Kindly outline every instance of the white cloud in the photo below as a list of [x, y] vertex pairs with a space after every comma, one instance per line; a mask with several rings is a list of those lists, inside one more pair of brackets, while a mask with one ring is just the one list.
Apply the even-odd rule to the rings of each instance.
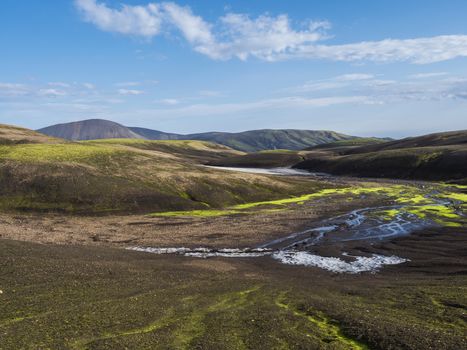
[[174, 3], [164, 3], [163, 6], [168, 21], [180, 30], [187, 41], [194, 46], [195, 50], [216, 59], [222, 58], [217, 51], [217, 44], [211, 30], [211, 25], [205, 22], [201, 17], [194, 15], [189, 7], [182, 7]]
[[51, 97], [57, 97], [66, 96], [67, 94], [65, 91], [56, 89], [39, 89], [37, 93], [38, 96]]
[[325, 107], [334, 105], [349, 104], [372, 104], [376, 103], [371, 98], [364, 96], [334, 96], [319, 98], [310, 98], [295, 96], [285, 97], [269, 99], [265, 99], [251, 102], [225, 103], [217, 104], [194, 104], [177, 108], [163, 109], [158, 109], [142, 110], [137, 112], [146, 115], [156, 115], [170, 118], [177, 117], [199, 117], [216, 115], [223, 115], [235, 113], [247, 113], [255, 111], [284, 109], [287, 110], [291, 108], [304, 108]]
[[308, 92], [328, 90], [336, 89], [341, 88], [348, 86], [348, 83], [344, 82], [335, 81], [329, 80], [325, 80], [323, 81], [311, 81], [297, 87], [286, 89], [286, 91], [303, 92]]
[[295, 50], [275, 56], [274, 60], [281, 60], [301, 58], [304, 59], [328, 59], [338, 61], [349, 61], [398, 62], [406, 61], [417, 64], [428, 64], [453, 59], [459, 57], [467, 57], [467, 35], [444, 35], [440, 36], [399, 40], [401, 39], [387, 39], [379, 41], [371, 41], [340, 45], [302, 45]]
[[460, 57], [467, 57], [467, 35], [445, 35], [421, 38], [403, 39], [386, 39], [378, 41], [367, 41], [338, 45], [327, 45], [322, 43], [328, 36], [325, 31], [330, 28], [330, 23], [323, 21], [308, 21], [303, 28], [295, 29], [286, 13], [278, 16], [262, 15], [254, 19], [245, 14], [228, 13], [213, 24], [206, 22], [202, 17], [195, 15], [188, 6], [183, 7], [172, 2], [150, 3], [144, 6], [123, 5], [115, 10], [96, 0], [75, 0], [76, 5], [87, 21], [106, 31], [150, 38], [160, 34], [162, 26], [168, 30], [172, 27], [178, 29], [195, 50], [213, 59], [224, 60], [236, 57], [244, 61], [252, 56], [262, 60], [273, 61], [295, 59], [319, 59], [354, 62], [368, 61], [377, 62], [408, 62], [418, 64], [426, 64], [448, 60]]
[[132, 89], [119, 89], [118, 92], [121, 95], [140, 95], [144, 94], [144, 91], [140, 90]]
[[167, 99], [162, 99], [157, 102], [159, 102], [166, 105], [177, 105], [181, 102], [177, 99], [171, 98], [165, 98]]
[[291, 88], [285, 89], [285, 91], [301, 92], [309, 92], [329, 90], [338, 89], [346, 87], [354, 83], [357, 83], [363, 81], [374, 81], [374, 75], [365, 73], [350, 73], [326, 79], [310, 81], [300, 86]]
[[21, 96], [29, 94], [29, 90], [27, 86], [22, 84], [10, 83], [1, 83], [0, 81], [0, 95], [13, 97], [11, 96]]
[[158, 34], [161, 26], [161, 15], [159, 5], [151, 3], [145, 6], [134, 6], [124, 5], [119, 9], [112, 9], [105, 5], [94, 0], [75, 0], [75, 4], [82, 13], [85, 20], [94, 24], [101, 29], [106, 31], [139, 36], [150, 38]]
[[66, 88], [70, 87], [70, 84], [62, 82], [49, 82], [48, 85], [50, 86], [57, 87]]
[[217, 97], [222, 95], [223, 94], [219, 91], [211, 90], [203, 90], [199, 91], [199, 93], [200, 96], [209, 97]]
[[218, 42], [206, 49], [204, 53], [213, 58], [217, 58], [228, 59], [234, 57], [244, 60], [251, 56], [270, 61], [275, 60], [276, 55], [298, 49], [301, 45], [308, 45], [323, 39], [327, 36], [322, 32], [329, 27], [329, 22], [315, 22], [309, 21], [303, 30], [296, 30], [292, 28], [291, 23], [287, 15], [280, 15], [276, 17], [272, 17], [267, 15], [262, 15], [255, 19], [243, 14], [236, 14], [230, 13], [220, 19], [225, 37]]
[[363, 82], [365, 86], [376, 87], [381, 87], [395, 84], [398, 83], [394, 80], [382, 79], [370, 79], [372, 80], [365, 81]]
[[47, 98], [52, 97], [74, 96], [83, 95], [89, 95], [89, 90], [95, 87], [91, 84], [70, 83], [58, 82], [49, 82], [49, 83], [37, 85], [10, 83], [0, 83], [0, 96], [6, 96], [12, 98], [18, 98], [27, 96], [28, 98], [35, 97], [43, 97]]
[[459, 76], [455, 77], [442, 78], [445, 74], [428, 75], [434, 79], [427, 79], [418, 75], [410, 76], [406, 79], [399, 80], [377, 79], [373, 74], [350, 74], [319, 80], [310, 81], [299, 86], [283, 89], [282, 92], [286, 91], [300, 94], [305, 96], [310, 95], [316, 97], [318, 93], [320, 97], [328, 95], [334, 96], [351, 94], [361, 96], [366, 96], [374, 103], [382, 104], [409, 101], [437, 101], [457, 99], [465, 99], [467, 92], [467, 78]]
[[86, 88], [90, 90], [91, 90], [95, 89], [95, 85], [90, 83], [83, 83], [82, 85]]
[[334, 80], [341, 81], [356, 81], [373, 79], [374, 77], [375, 76], [371, 74], [357, 73], [353, 73], [349, 74], [345, 74], [340, 76], [335, 77]]
[[409, 75], [409, 78], [416, 79], [421, 79], [438, 77], [447, 75], [449, 73], [443, 72], [432, 72], [430, 73], [421, 73], [417, 74]]
[[462, 98], [463, 94], [467, 91], [467, 79], [459, 77], [454, 79], [430, 79], [414, 78], [407, 80], [398, 81], [388, 80], [370, 80], [356, 87], [354, 91], [373, 97], [375, 99], [385, 103], [389, 103], [405, 101], [435, 101], [450, 100], [458, 98]]
[[281, 15], [274, 17], [267, 15], [262, 15], [254, 19], [244, 14], [229, 13], [219, 19], [220, 27], [216, 36], [212, 25], [204, 21], [201, 17], [194, 15], [188, 7], [181, 7], [173, 3], [164, 3], [163, 8], [168, 14], [168, 21], [180, 30], [187, 41], [192, 44], [195, 50], [213, 59], [229, 59], [235, 57], [244, 60], [251, 56], [266, 60], [273, 60], [274, 55], [285, 52], [304, 44], [315, 42], [325, 37], [322, 31], [330, 26], [328, 22], [315, 22], [309, 21], [304, 29], [299, 31], [292, 29], [290, 21], [287, 15]]
[[121, 83], [116, 83], [115, 86], [120, 87], [132, 87], [141, 85], [141, 83], [139, 82], [119, 82]]

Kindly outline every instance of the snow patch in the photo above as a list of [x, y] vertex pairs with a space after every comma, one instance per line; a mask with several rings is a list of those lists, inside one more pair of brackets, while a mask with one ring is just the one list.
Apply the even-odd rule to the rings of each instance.
[[[274, 251], [265, 248], [249, 249], [226, 249], [194, 248], [194, 249], [182, 247], [178, 248], [131, 247], [127, 250], [131, 250], [156, 254], [176, 254], [190, 257], [203, 258], [219, 257], [232, 258], [252, 258], [266, 256], [270, 256], [284, 264], [293, 265], [313, 266], [337, 273], [346, 273], [375, 272], [385, 265], [394, 265], [410, 261], [396, 256], [385, 256], [373, 254], [372, 257], [352, 256], [356, 259], [351, 262], [347, 262], [339, 258], [333, 257], [325, 257], [309, 253], [305, 251], [296, 251], [292, 250], [278, 251]], [[350, 256], [346, 252], [343, 256]]]
[[183, 247], [179, 248], [162, 248], [140, 247], [132, 247], [126, 249], [131, 250], [150, 253], [157, 254], [176, 254], [186, 256], [202, 258], [217, 257], [247, 258], [264, 256], [272, 254], [272, 251], [267, 249], [262, 248], [254, 249], [238, 249], [234, 248], [230, 249], [229, 248], [216, 250], [208, 248], [196, 248], [192, 249]]
[[339, 258], [331, 257], [324, 257], [316, 255], [303, 251], [279, 251], [272, 255], [273, 258], [285, 264], [296, 265], [313, 266], [337, 273], [350, 273], [354, 274], [364, 272], [375, 272], [383, 266], [386, 265], [394, 265], [403, 263], [410, 260], [394, 256], [384, 256], [375, 254], [370, 257], [364, 257], [360, 256], [356, 257], [355, 261], [347, 262]]

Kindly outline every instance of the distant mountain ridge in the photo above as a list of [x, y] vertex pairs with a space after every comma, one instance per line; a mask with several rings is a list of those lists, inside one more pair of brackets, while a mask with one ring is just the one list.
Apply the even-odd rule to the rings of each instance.
[[352, 139], [356, 137], [331, 131], [315, 130], [299, 130], [289, 129], [275, 130], [271, 129], [255, 130], [236, 133], [218, 132], [212, 132], [192, 134], [185, 135], [165, 132], [139, 127], [127, 127], [111, 121], [98, 119], [92, 119], [81, 121], [54, 125], [37, 130], [37, 131], [47, 135], [72, 140], [87, 140], [113, 138], [132, 138], [154, 140], [197, 140], [213, 142], [227, 146], [240, 151], [251, 152], [280, 149], [300, 150], [309, 147], [325, 143]]
[[208, 141], [219, 143], [230, 147], [236, 149], [248, 152], [255, 152], [265, 150], [285, 149], [292, 150], [300, 150], [310, 146], [342, 140], [351, 139], [355, 137], [331, 131], [311, 130], [302, 130], [286, 129], [280, 130], [264, 129], [262, 130], [255, 130], [236, 133], [214, 132], [187, 135], [183, 137], [193, 138], [192, 139]]
[[46, 135], [74, 141], [81, 140], [107, 139], [108, 138], [130, 138], [143, 139], [144, 137], [132, 131], [128, 128], [120, 124], [110, 121], [99, 119], [90, 119], [81, 121], [59, 124], [54, 125], [37, 130], [39, 132]]

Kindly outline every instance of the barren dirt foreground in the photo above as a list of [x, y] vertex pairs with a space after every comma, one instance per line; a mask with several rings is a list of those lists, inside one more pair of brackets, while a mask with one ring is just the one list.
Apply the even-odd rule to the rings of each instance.
[[436, 184], [400, 182], [341, 180], [333, 187], [328, 178], [326, 188], [306, 195], [236, 206], [222, 210], [167, 212], [143, 215], [85, 217], [54, 214], [0, 214], [0, 290], [0, 349], [113, 349], [117, 348], [142, 349], [465, 349], [466, 262], [465, 195], [462, 188]]

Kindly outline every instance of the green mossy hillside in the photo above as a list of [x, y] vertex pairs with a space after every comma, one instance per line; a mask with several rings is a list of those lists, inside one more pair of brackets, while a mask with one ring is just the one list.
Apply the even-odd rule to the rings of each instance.
[[181, 210], [214, 209], [246, 202], [279, 198], [287, 195], [304, 193], [319, 187], [316, 183], [296, 180], [278, 179], [260, 175], [228, 173], [204, 167], [200, 164], [210, 159], [215, 159], [237, 152], [222, 146], [200, 141], [166, 141], [120, 140], [116, 139], [91, 142], [67, 142], [55, 144], [17, 144], [0, 146], [0, 210], [25, 210], [56, 211], [78, 213], [100, 213], [117, 212], [121, 213]]

